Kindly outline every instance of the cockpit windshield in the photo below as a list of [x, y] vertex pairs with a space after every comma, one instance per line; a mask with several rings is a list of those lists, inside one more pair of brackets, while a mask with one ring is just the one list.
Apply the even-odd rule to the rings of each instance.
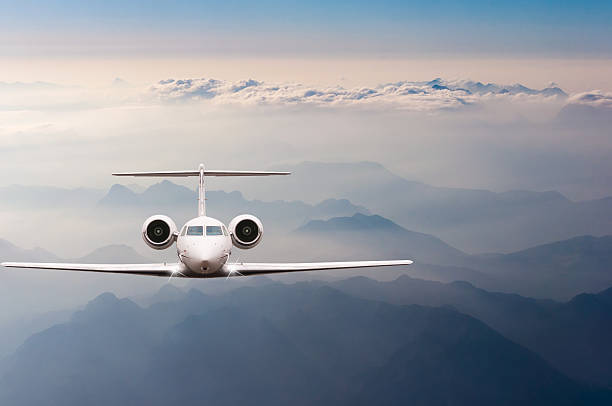
[[203, 236], [203, 226], [189, 226], [187, 229], [187, 235], [190, 236]]
[[220, 226], [206, 226], [206, 235], [209, 236], [215, 236], [224, 235]]

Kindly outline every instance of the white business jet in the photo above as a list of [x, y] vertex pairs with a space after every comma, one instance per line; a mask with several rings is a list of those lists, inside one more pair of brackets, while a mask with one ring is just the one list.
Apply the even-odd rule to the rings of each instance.
[[413, 261], [407, 260], [333, 262], [298, 263], [228, 263], [232, 247], [243, 249], [252, 249], [261, 242], [263, 231], [262, 221], [250, 214], [239, 215], [232, 220], [227, 227], [220, 221], [206, 215], [205, 176], [262, 176], [289, 175], [289, 172], [251, 171], [231, 171], [207, 170], [202, 163], [198, 170], [184, 171], [114, 173], [115, 176], [160, 177], [199, 177], [198, 217], [189, 221], [179, 230], [169, 217], [162, 215], [151, 216], [143, 223], [142, 236], [146, 244], [153, 249], [160, 250], [169, 248], [176, 242], [178, 262], [157, 264], [96, 264], [3, 262], [1, 266], [13, 268], [27, 268], [143, 275], [194, 278], [208, 278], [304, 271], [410, 265]]

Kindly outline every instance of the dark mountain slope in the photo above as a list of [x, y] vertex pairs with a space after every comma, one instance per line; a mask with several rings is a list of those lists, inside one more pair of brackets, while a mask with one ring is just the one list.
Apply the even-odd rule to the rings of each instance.
[[608, 367], [612, 362], [612, 349], [609, 344], [612, 340], [612, 288], [597, 294], [582, 294], [565, 303], [527, 298], [520, 295], [491, 292], [476, 288], [466, 282], [443, 283], [414, 279], [403, 276], [392, 282], [379, 282], [366, 278], [358, 277], [336, 282], [332, 286], [354, 296], [397, 304], [415, 304], [433, 306], [451, 306], [459, 311], [481, 320], [510, 339], [536, 352], [567, 375], [579, 380], [610, 387], [612, 383], [612, 370]]
[[[122, 404], [151, 405], [211, 403], [218, 404], [352, 404], [369, 399], [387, 403], [403, 402], [407, 395], [423, 403], [436, 404], [441, 399], [453, 399], [456, 405], [503, 404], [510, 398], [526, 405], [557, 404], [600, 404], [588, 397], [598, 393], [567, 378], [554, 370], [533, 353], [505, 339], [478, 321], [449, 309], [391, 305], [347, 296], [332, 288], [303, 283], [290, 286], [274, 285], [240, 289], [214, 298], [190, 290], [182, 299], [157, 304], [146, 309], [108, 294], [98, 297], [68, 323], [56, 326], [32, 337], [3, 365], [0, 381], [0, 403], [14, 405], [48, 404], [65, 406]], [[385, 391], [386, 378], [396, 385]], [[481, 383], [491, 386], [482, 390]]]
[[[386, 365], [367, 374], [368, 388], [361, 391], [355, 400], [355, 404], [416, 405], [440, 405], [459, 404], [482, 405], [512, 405], [527, 404], [550, 405], [573, 405], [584, 404], [590, 401], [605, 402], [607, 395], [586, 394], [573, 382], [561, 374], [553, 370], [541, 359], [523, 348], [516, 346], [482, 324], [468, 326], [457, 319], [432, 321], [423, 332], [403, 345]], [[560, 387], [564, 388], [563, 394], [557, 391]]]

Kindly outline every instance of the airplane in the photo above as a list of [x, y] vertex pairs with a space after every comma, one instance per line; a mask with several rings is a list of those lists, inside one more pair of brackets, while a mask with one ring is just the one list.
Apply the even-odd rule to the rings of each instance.
[[411, 265], [413, 261], [405, 260], [291, 263], [228, 263], [233, 248], [252, 249], [260, 243], [263, 235], [263, 224], [258, 218], [250, 214], [237, 215], [227, 226], [217, 219], [207, 216], [206, 209], [205, 178], [210, 176], [221, 177], [248, 176], [275, 176], [290, 175], [290, 172], [209, 170], [201, 163], [198, 170], [113, 173], [113, 176], [152, 177], [199, 177], [198, 198], [198, 216], [190, 220], [179, 230], [172, 219], [164, 215], [154, 215], [145, 220], [142, 229], [142, 238], [149, 247], [156, 250], [168, 249], [176, 243], [178, 262], [174, 263], [146, 264], [93, 264], [59, 263], [4, 262], [0, 265], [9, 268], [25, 268], [140, 275], [192, 278], [208, 278], [282, 273], [288, 272]]

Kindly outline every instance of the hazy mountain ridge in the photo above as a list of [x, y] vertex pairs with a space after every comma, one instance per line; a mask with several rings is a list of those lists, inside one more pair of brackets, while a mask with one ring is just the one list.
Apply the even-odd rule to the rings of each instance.
[[[464, 280], [486, 289], [521, 294], [525, 296], [566, 300], [581, 292], [597, 292], [612, 285], [612, 236], [597, 237], [585, 236], [538, 246], [508, 254], [467, 255], [433, 236], [408, 230], [378, 215], [366, 215], [358, 213], [350, 217], [333, 217], [327, 220], [316, 220], [308, 222], [291, 233], [283, 234], [274, 233], [265, 237], [267, 244], [264, 249], [257, 252], [257, 260], [275, 257], [287, 260], [319, 261], [324, 260], [412, 259], [416, 263], [407, 269], [410, 274], [419, 278], [448, 282]], [[80, 258], [62, 260], [43, 249], [23, 250], [9, 243], [0, 243], [0, 255], [3, 260], [110, 263], [149, 263], [161, 260], [152, 253], [150, 257], [143, 256], [129, 246], [118, 244], [101, 247]], [[291, 254], [297, 247], [310, 247], [306, 250]], [[246, 253], [236, 250], [234, 257], [242, 256]], [[163, 255], [173, 256], [172, 249]]]
[[[295, 237], [310, 236], [316, 240], [323, 237], [318, 247], [312, 249], [316, 251], [322, 249], [337, 253], [337, 245], [343, 245], [352, 246], [357, 251], [367, 252], [382, 258], [391, 258], [398, 259], [407, 258], [429, 263], [446, 264], [457, 264], [459, 260], [467, 255], [433, 236], [408, 230], [381, 216], [375, 215], [369, 216], [358, 213], [350, 217], [336, 217], [326, 220], [313, 220], [296, 230]], [[348, 256], [340, 252], [334, 255]]]
[[[248, 183], [240, 183], [240, 188], [249, 194], [266, 195], [272, 198], [282, 195], [290, 199], [295, 198], [322, 199], [329, 196], [344, 197], [407, 228], [435, 235], [461, 250], [472, 253], [493, 252], [510, 252], [541, 244], [587, 234], [596, 235], [612, 234], [612, 198], [607, 198], [581, 202], [573, 202], [558, 192], [509, 191], [500, 193], [485, 190], [439, 187], [405, 179], [392, 173], [381, 165], [374, 162], [340, 163], [305, 162], [297, 165], [284, 166], [285, 170], [293, 171], [290, 179], [281, 179], [272, 186], [267, 185], [255, 191]], [[315, 184], [312, 178], [321, 180]]]
[[[598, 236], [612, 234], [612, 197], [574, 203], [556, 191], [535, 192], [518, 190], [498, 193], [485, 190], [438, 187], [415, 181], [408, 180], [394, 174], [379, 164], [370, 162], [348, 163], [304, 162], [272, 169], [292, 170], [292, 176], [276, 179], [272, 182], [258, 182], [230, 179], [224, 181], [224, 187], [244, 191], [244, 195], [239, 192], [208, 191], [208, 211], [224, 221], [228, 221], [239, 213], [250, 212], [261, 217], [265, 224], [282, 231], [289, 231], [312, 219], [323, 219], [360, 213], [366, 214], [377, 213], [409, 229], [435, 235], [453, 246], [470, 253], [497, 252], [511, 252], [542, 244], [588, 234]], [[144, 218], [156, 212], [169, 214], [179, 223], [193, 217], [197, 198], [195, 190], [165, 180], [138, 192], [121, 185], [113, 185], [105, 196], [98, 191], [51, 189], [48, 208], [90, 207], [95, 211], [85, 213], [89, 216], [100, 214], [105, 218], [118, 219], [138, 215]], [[40, 205], [40, 196], [46, 196], [43, 189], [18, 186], [6, 191], [15, 207]], [[243, 196], [258, 196], [260, 200]]]
[[[68, 323], [56, 326], [32, 337], [8, 360], [1, 364], [0, 400], [11, 405], [30, 404], [50, 399], [65, 406], [87, 403], [92, 405], [113, 403], [156, 404], [203, 402], [221, 404], [288, 404], [349, 404], [378, 397], [390, 374], [397, 385], [395, 391], [385, 390], [387, 400], [399, 402], [407, 398], [418, 399], [417, 404], [445, 404], [451, 400], [458, 404], [518, 402], [528, 404], [601, 404], [610, 394], [580, 385], [550, 367], [536, 355], [504, 338], [477, 320], [448, 309], [413, 306], [397, 306], [355, 298], [328, 287], [302, 283], [293, 286], [269, 285], [257, 288], [243, 288], [215, 297], [191, 290], [175, 301], [158, 303], [144, 309], [127, 300], [104, 294], [92, 301]], [[466, 388], [480, 385], [486, 375], [487, 390], [466, 395]], [[416, 374], [419, 378], [417, 386], [410, 378]], [[36, 385], [37, 391], [24, 389]], [[447, 371], [442, 380], [439, 371]], [[289, 390], [277, 391], [278, 386]]]
[[135, 263], [150, 262], [151, 259], [144, 257], [138, 253], [131, 247], [121, 244], [116, 244], [100, 247], [81, 257], [64, 259], [60, 258], [54, 254], [41, 248], [27, 249], [20, 248], [5, 240], [0, 239], [0, 257], [2, 261], [49, 262], [74, 262], [78, 263], [97, 262], [103, 262], [120, 263], [124, 262]]
[[37, 247], [32, 249], [25, 249], [18, 247], [5, 239], [0, 239], [0, 256], [3, 261], [52, 261], [58, 259], [58, 257], [42, 248]]
[[[207, 210], [215, 216], [228, 221], [236, 215], [248, 212], [261, 217], [265, 224], [270, 224], [277, 226], [286, 224], [298, 226], [313, 218], [327, 218], [340, 215], [351, 215], [355, 213], [370, 213], [365, 207], [354, 205], [346, 199], [337, 199], [333, 198], [323, 199], [316, 204], [308, 204], [298, 200], [292, 201], [280, 200], [266, 201], [245, 199], [241, 193], [237, 191], [228, 192], [211, 190], [206, 192], [207, 198]], [[127, 211], [119, 215], [124, 215], [133, 211], [150, 213], [154, 210], [187, 219], [193, 216], [194, 209], [197, 205], [197, 192], [186, 187], [165, 180], [148, 188], [140, 194], [123, 185], [114, 185], [104, 197], [98, 202], [98, 208]]]
[[82, 263], [148, 263], [152, 262], [151, 258], [144, 257], [132, 248], [128, 246], [120, 244], [115, 244], [101, 247], [84, 256], [76, 259], [70, 260], [71, 261]]
[[334, 218], [324, 221], [313, 221], [296, 230], [296, 239], [305, 236], [318, 244], [313, 250], [316, 255], [327, 259], [334, 256], [344, 259], [363, 256], [364, 252], [373, 254], [376, 258], [413, 259], [416, 263], [407, 269], [412, 274], [422, 278], [450, 282], [458, 280], [465, 280], [483, 288], [511, 293], [519, 293], [527, 296], [565, 300], [583, 292], [597, 292], [612, 285], [612, 236], [596, 237], [584, 236], [537, 246], [518, 252], [507, 254], [468, 255], [430, 235], [412, 232], [380, 216], [368, 216], [357, 214], [351, 217]]
[[37, 333], [47, 329], [59, 323], [63, 323], [69, 320], [74, 312], [74, 308], [70, 310], [65, 310], [48, 312], [18, 319], [11, 322], [2, 324], [2, 335], [0, 335], [0, 360], [13, 352], [29, 337]]
[[400, 305], [415, 304], [429, 306], [450, 306], [482, 321], [506, 337], [536, 352], [566, 374], [576, 379], [610, 387], [612, 383], [612, 374], [608, 367], [612, 361], [612, 351], [609, 345], [612, 335], [612, 287], [596, 294], [580, 294], [566, 302], [536, 299], [506, 293], [492, 292], [477, 288], [465, 282], [444, 283], [414, 279], [404, 275], [391, 282], [379, 282], [361, 276], [332, 283], [333, 287], [351, 295]]
[[612, 285], [612, 236], [595, 237], [591, 236], [578, 236], [570, 239], [537, 246], [514, 253], [497, 255], [475, 256], [471, 258], [469, 266], [493, 276], [502, 278], [507, 285], [504, 290], [517, 292], [530, 296], [561, 298], [567, 298], [581, 292], [596, 292]]

